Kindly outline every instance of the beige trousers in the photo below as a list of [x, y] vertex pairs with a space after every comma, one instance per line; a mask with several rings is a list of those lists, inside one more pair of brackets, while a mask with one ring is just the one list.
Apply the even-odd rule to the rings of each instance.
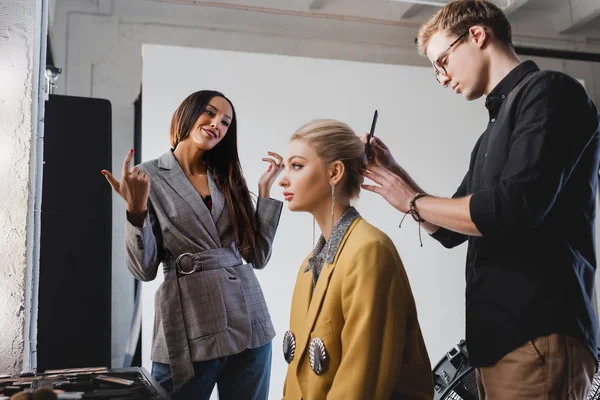
[[476, 369], [476, 375], [480, 400], [585, 400], [590, 390], [597, 363], [591, 352], [576, 339], [563, 335], [553, 334], [548, 336], [539, 337], [525, 343], [506, 355], [496, 363], [488, 367], [484, 367]]

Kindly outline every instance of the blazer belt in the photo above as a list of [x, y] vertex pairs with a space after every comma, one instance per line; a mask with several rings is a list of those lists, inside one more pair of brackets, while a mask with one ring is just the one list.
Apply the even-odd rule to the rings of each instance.
[[184, 253], [173, 259], [163, 262], [163, 268], [165, 275], [165, 281], [159, 294], [159, 305], [163, 319], [163, 327], [173, 382], [175, 391], [180, 388], [194, 377], [195, 373], [192, 361], [183, 313], [183, 307], [181, 302], [179, 277], [203, 270], [233, 267], [241, 265], [242, 261], [238, 254], [232, 249], [222, 248], [216, 248], [193, 253]]
[[232, 249], [226, 248], [215, 248], [193, 253], [189, 252], [183, 253], [171, 260], [163, 263], [163, 269], [165, 276], [174, 269], [178, 275], [189, 275], [199, 271], [221, 268], [234, 267], [242, 264], [242, 260], [238, 254]]

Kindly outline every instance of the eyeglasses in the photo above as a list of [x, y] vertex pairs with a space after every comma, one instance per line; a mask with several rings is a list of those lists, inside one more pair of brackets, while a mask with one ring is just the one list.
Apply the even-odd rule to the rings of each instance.
[[457, 38], [454, 42], [452, 42], [446, 50], [440, 54], [434, 62], [433, 67], [435, 72], [436, 80], [441, 83], [440, 79], [440, 75], [447, 76], [447, 72], [445, 67], [442, 64], [441, 60], [448, 55], [449, 52], [453, 47], [470, 33], [470, 29]]

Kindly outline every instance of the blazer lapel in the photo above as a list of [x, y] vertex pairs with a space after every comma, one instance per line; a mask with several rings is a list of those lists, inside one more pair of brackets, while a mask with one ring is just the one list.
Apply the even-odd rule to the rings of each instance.
[[[342, 240], [332, 263], [324, 262], [322, 269], [311, 297], [310, 296], [310, 291], [312, 287], [312, 275], [309, 269], [307, 273], [302, 272], [300, 279], [302, 279], [303, 286], [308, 287], [308, 291], [304, 290], [299, 294], [300, 298], [299, 306], [309, 302], [308, 310], [297, 340], [297, 345], [296, 354], [300, 355], [304, 355], [306, 347], [309, 345], [310, 334], [312, 331], [316, 320], [321, 308], [329, 284], [340, 254], [350, 234], [361, 218], [356, 218], [348, 228]], [[298, 362], [297, 368], [299, 369], [301, 362]]]
[[201, 197], [183, 171], [171, 151], [170, 151], [159, 158], [159, 166], [163, 175], [164, 179], [181, 197], [190, 207], [196, 215], [202, 222], [202, 226], [208, 233], [216, 243], [221, 243], [219, 235], [211, 214], [205, 204]]
[[211, 213], [213, 221], [216, 223], [219, 219], [223, 211], [225, 204], [225, 200], [224, 196], [222, 192], [214, 180], [212, 173], [208, 172], [208, 181], [209, 189], [211, 194], [212, 202], [212, 208]]
[[300, 326], [304, 326], [306, 317], [307, 317], [310, 304], [311, 300], [312, 288], [312, 275], [311, 271], [304, 272], [308, 263], [308, 256], [307, 258], [301, 267], [301, 271], [297, 277], [298, 283], [298, 290], [294, 293], [295, 299], [295, 307], [302, 311], [297, 314], [299, 317], [297, 321]]
[[[307, 300], [309, 303], [307, 313], [302, 325], [297, 342], [296, 354], [303, 355], [307, 346], [309, 345], [310, 333], [312, 332], [317, 315], [318, 316], [330, 279], [335, 267], [335, 263], [333, 264], [324, 263], [318, 280], [311, 299], [310, 294], [312, 287], [312, 275], [310, 271], [302, 274], [302, 279], [306, 281], [303, 286], [308, 289], [300, 293], [302, 303]], [[299, 362], [297, 366], [299, 370], [301, 362]]]

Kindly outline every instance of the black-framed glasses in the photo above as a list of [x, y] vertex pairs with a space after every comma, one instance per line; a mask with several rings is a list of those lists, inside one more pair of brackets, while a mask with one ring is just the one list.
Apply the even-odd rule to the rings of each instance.
[[441, 84], [440, 78], [440, 74], [446, 76], [447, 74], [446, 68], [442, 65], [441, 61], [449, 52], [452, 48], [469, 34], [471, 30], [467, 30], [466, 32], [461, 35], [454, 41], [450, 44], [446, 50], [441, 53], [433, 63], [433, 67], [435, 72], [436, 80]]

